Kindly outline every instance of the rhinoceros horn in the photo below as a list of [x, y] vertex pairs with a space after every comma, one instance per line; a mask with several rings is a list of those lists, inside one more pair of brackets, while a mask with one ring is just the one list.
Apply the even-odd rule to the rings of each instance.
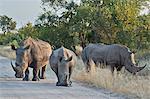
[[135, 74], [140, 71], [146, 67], [146, 65], [142, 67], [138, 67], [134, 65], [132, 66], [125, 66], [126, 69], [130, 72], [134, 74]]
[[13, 64], [11, 60], [11, 65], [14, 71], [17, 71], [17, 68], [13, 66]]
[[[136, 67], [137, 69], [136, 72], [138, 72], [140, 71], [146, 67], [146, 64], [143, 67]], [[134, 67], [135, 67], [135, 66]]]

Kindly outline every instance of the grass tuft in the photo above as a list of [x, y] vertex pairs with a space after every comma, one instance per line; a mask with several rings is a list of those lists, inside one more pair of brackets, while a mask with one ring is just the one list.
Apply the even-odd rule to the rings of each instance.
[[150, 99], [150, 76], [134, 76], [129, 73], [121, 73], [117, 74], [115, 70], [113, 77], [109, 69], [103, 69], [95, 67], [95, 66], [91, 61], [91, 72], [87, 73], [84, 69], [78, 69], [78, 68], [73, 72], [75, 72], [73, 76], [74, 79], [79, 81], [83, 83], [87, 83], [88, 84], [99, 88], [103, 88], [108, 89], [114, 92], [120, 93], [124, 93], [128, 95], [134, 95], [139, 97], [143, 99]]

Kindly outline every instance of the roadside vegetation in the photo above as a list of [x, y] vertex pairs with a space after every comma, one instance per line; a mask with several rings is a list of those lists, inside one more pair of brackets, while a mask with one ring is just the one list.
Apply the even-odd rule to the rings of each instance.
[[146, 76], [133, 76], [128, 73], [122, 73], [113, 77], [111, 75], [108, 69], [93, 68], [93, 72], [88, 74], [83, 70], [84, 66], [79, 65], [76, 69], [74, 74], [74, 79], [78, 80], [97, 87], [102, 87], [107, 89], [111, 89], [113, 91], [130, 94], [134, 94], [140, 98], [146, 99], [150, 99], [150, 76], [147, 76], [150, 71], [150, 13], [144, 14], [140, 14], [144, 7], [150, 7], [146, 2], [150, 2], [150, 0], [83, 0], [79, 3], [73, 1], [77, 0], [41, 0], [42, 4], [41, 6], [43, 10], [42, 14], [38, 16], [37, 20], [36, 20], [34, 25], [29, 22], [24, 26], [16, 30], [16, 24], [15, 20], [4, 15], [0, 15], [0, 30], [2, 30], [3, 34], [0, 34], [0, 55], [2, 55], [14, 59], [15, 57], [15, 52], [10, 49], [11, 44], [18, 46], [21, 41], [29, 37], [37, 39], [41, 39], [48, 42], [56, 49], [63, 45], [67, 48], [71, 49], [75, 45], [80, 45], [83, 47], [90, 43], [98, 43], [111, 44], [115, 43], [124, 45], [128, 46], [132, 50], [137, 51], [136, 58], [140, 65], [147, 64], [147, 66], [145, 70], [142, 71], [146, 74], [140, 73]]
[[8, 46], [0, 45], [0, 55], [6, 57], [7, 57], [11, 59], [15, 59], [16, 55], [15, 56], [15, 51], [12, 50], [10, 46]]
[[[113, 76], [108, 68], [103, 69], [95, 67], [95, 63], [91, 64], [92, 68], [90, 73], [85, 72], [83, 64], [82, 67], [83, 67], [82, 69], [80, 64], [78, 68], [77, 67], [73, 76], [74, 79], [83, 83], [85, 83], [90, 86], [95, 86], [93, 87], [108, 89], [112, 91], [112, 92], [123, 93], [130, 96], [136, 96], [133, 98], [138, 99], [150, 99], [150, 82], [149, 84], [150, 79], [150, 75], [142, 76], [134, 76], [128, 72], [124, 69], [118, 74], [115, 72]], [[81, 64], [83, 63], [78, 63]]]

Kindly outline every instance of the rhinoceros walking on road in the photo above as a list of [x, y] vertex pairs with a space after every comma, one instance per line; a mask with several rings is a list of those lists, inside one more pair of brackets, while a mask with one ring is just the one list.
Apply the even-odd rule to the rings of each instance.
[[55, 73], [58, 79], [58, 83], [57, 81], [56, 86], [70, 86], [71, 84], [70, 78], [74, 67], [75, 67], [77, 59], [76, 60], [76, 56], [74, 52], [70, 50], [63, 47], [62, 47], [58, 49], [53, 51], [51, 56], [50, 57], [50, 65], [52, 69]]
[[19, 48], [15, 48], [15, 46], [13, 45], [11, 46], [14, 51], [15, 49], [16, 53], [16, 59], [15, 63], [16, 67], [15, 68], [11, 62], [11, 64], [15, 72], [16, 72], [15, 76], [18, 78], [22, 78], [24, 73], [25, 73], [25, 75], [23, 79], [23, 80], [28, 81], [29, 79], [29, 71], [28, 67], [34, 68], [33, 69], [33, 77], [32, 81], [36, 81], [39, 80], [38, 75], [38, 73], [41, 67], [42, 67], [42, 73], [40, 78], [43, 79], [45, 78], [44, 72], [45, 72], [46, 65], [48, 64], [50, 55], [51, 55], [52, 51], [51, 47], [48, 43], [38, 39], [37, 40], [33, 39], [30, 36], [29, 38], [25, 40], [21, 43]]
[[89, 59], [91, 59], [95, 62], [93, 63], [104, 63], [105, 65], [109, 65], [111, 69], [112, 73], [113, 73], [115, 68], [116, 68], [118, 72], [119, 71], [121, 70], [124, 65], [125, 69], [131, 73], [136, 74], [134, 73], [138, 72], [144, 68], [146, 66], [141, 67], [137, 67], [134, 60], [134, 53], [129, 50], [130, 49], [125, 46], [117, 44], [108, 45], [100, 44], [90, 44], [86, 47], [85, 47], [83, 51], [81, 56], [86, 66], [86, 70], [88, 71], [90, 70], [90, 66], [88, 65]]

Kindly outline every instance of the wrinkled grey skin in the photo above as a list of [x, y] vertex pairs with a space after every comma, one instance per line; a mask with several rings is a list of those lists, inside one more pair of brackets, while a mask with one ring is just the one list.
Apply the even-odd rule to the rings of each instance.
[[[17, 51], [16, 52], [16, 54], [15, 67], [11, 62], [12, 67], [15, 72], [15, 76], [18, 78], [23, 78], [23, 80], [28, 81], [29, 79], [29, 71], [28, 67], [34, 68], [33, 69], [33, 77], [32, 81], [38, 81], [40, 76], [41, 79], [44, 79], [45, 77], [45, 73], [44, 75], [46, 66], [48, 64], [49, 58], [52, 52], [51, 46], [48, 43], [41, 40], [35, 40], [30, 37], [28, 39], [24, 40], [21, 44], [19, 48], [15, 48], [15, 46], [13, 45], [11, 46], [13, 50]], [[42, 68], [41, 76], [40, 74], [40, 68]], [[25, 72], [25, 77], [24, 75]]]
[[70, 79], [71, 77], [71, 75], [76, 64], [76, 60], [77, 61], [75, 53], [72, 51], [63, 47], [62, 47], [58, 49], [53, 51], [51, 57], [50, 55], [50, 60], [49, 60], [51, 68], [55, 73], [57, 77], [58, 81], [56, 84], [56, 86], [71, 86], [71, 82], [72, 83]]
[[85, 47], [81, 55], [82, 58], [84, 63], [85, 63], [87, 72], [91, 71], [90, 70], [90, 66], [88, 65], [89, 63], [89, 59], [92, 59], [93, 60], [95, 64], [100, 63], [102, 63], [106, 65], [109, 65], [111, 69], [112, 75], [116, 67], [117, 71], [120, 71], [124, 65], [125, 69], [131, 73], [135, 74], [144, 68], [146, 65], [142, 67], [137, 67], [136, 64], [133, 63], [131, 59], [131, 54], [134, 54], [125, 46], [124, 46], [116, 44], [109, 45], [99, 44], [89, 44], [89, 45]]

